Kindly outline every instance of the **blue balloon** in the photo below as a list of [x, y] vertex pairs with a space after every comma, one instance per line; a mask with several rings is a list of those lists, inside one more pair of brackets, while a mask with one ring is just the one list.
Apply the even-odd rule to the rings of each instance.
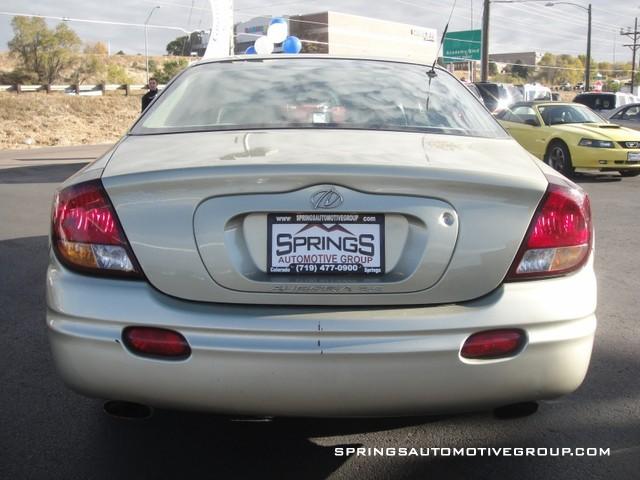
[[278, 23], [286, 23], [286, 21], [284, 18], [280, 17], [275, 17], [271, 19], [270, 24], [270, 25]]
[[250, 54], [255, 54], [257, 53], [254, 47], [255, 46], [250, 46], [246, 49], [245, 54], [249, 55]]
[[282, 51], [285, 53], [296, 54], [300, 52], [302, 48], [302, 44], [299, 38], [295, 36], [288, 36], [282, 44]]

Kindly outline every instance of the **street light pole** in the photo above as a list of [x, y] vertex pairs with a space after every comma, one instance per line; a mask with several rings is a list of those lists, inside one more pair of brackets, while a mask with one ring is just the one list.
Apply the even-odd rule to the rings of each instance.
[[557, 5], [570, 5], [587, 11], [588, 15], [588, 22], [587, 45], [586, 61], [585, 70], [585, 91], [590, 91], [591, 58], [591, 41], [592, 19], [592, 6], [590, 3], [587, 8], [577, 3], [559, 1], [561, 2], [549, 2], [544, 5], [550, 7]]
[[490, 0], [484, 0], [482, 24], [482, 37], [481, 66], [481, 82], [488, 82], [488, 67], [489, 61], [488, 57], [489, 45], [489, 33], [490, 11]]
[[586, 68], [585, 77], [585, 91], [588, 92], [590, 91], [590, 85], [591, 63], [591, 40], [592, 18], [592, 6], [590, 3], [588, 6], [588, 23], [587, 46]]
[[148, 86], [149, 80], [149, 74], [148, 53], [148, 47], [147, 30], [147, 26], [150, 19], [156, 9], [160, 9], [160, 6], [155, 6], [150, 12], [144, 24], [145, 51], [146, 76], [146, 83]]
[[[488, 80], [489, 48], [489, 37], [490, 7], [490, 3], [511, 3], [509, 4], [542, 1], [546, 0], [484, 0], [482, 31], [482, 38], [481, 79], [484, 83]], [[560, 1], [562, 2], [549, 2], [544, 5], [548, 7], [561, 4], [570, 5], [580, 8], [588, 12], [587, 56], [586, 60], [585, 85], [585, 89], [588, 91], [590, 87], [590, 74], [591, 52], [591, 21], [592, 7], [590, 3], [588, 8], [575, 3]]]

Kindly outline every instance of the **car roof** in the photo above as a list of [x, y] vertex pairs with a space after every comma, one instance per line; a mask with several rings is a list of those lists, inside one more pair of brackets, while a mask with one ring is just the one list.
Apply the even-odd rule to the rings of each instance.
[[[310, 59], [329, 59], [352, 60], [377, 61], [395, 63], [417, 65], [431, 68], [432, 64], [427, 62], [421, 62], [416, 60], [378, 56], [352, 56], [346, 55], [316, 54], [295, 54], [278, 53], [269, 55], [245, 54], [237, 55], [221, 58], [212, 58], [202, 59], [189, 66], [194, 66], [212, 63], [223, 63], [239, 61], [253, 61], [268, 60], [291, 59], [299, 59], [303, 58]], [[444, 68], [436, 63], [435, 68], [441, 71], [449, 72]]]
[[585, 95], [591, 96], [606, 95], [631, 95], [631, 94], [624, 92], [610, 92], [602, 91], [600, 92], [583, 92], [578, 94], [577, 96], [580, 95], [584, 96]]

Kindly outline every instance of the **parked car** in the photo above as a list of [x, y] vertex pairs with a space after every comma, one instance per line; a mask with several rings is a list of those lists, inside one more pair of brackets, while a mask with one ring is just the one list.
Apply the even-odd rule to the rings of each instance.
[[515, 86], [507, 84], [488, 82], [474, 82], [484, 100], [485, 106], [494, 114], [503, 110], [513, 103], [514, 103], [523, 99], [522, 93]]
[[634, 103], [628, 105], [622, 106], [608, 113], [608, 117], [611, 122], [622, 126], [636, 130], [640, 130], [640, 103]]
[[606, 117], [606, 112], [612, 111], [622, 106], [630, 104], [639, 101], [639, 99], [631, 94], [619, 92], [590, 92], [579, 94], [574, 98], [573, 102], [585, 105], [595, 111], [602, 112]]
[[573, 88], [571, 83], [569, 82], [564, 82], [560, 87], [561, 90], [566, 91], [571, 91], [572, 89]]
[[536, 83], [532, 84], [526, 84], [522, 86], [522, 101], [536, 101], [541, 100], [545, 101], [552, 100], [552, 93], [549, 88], [539, 84]]
[[585, 86], [584, 82], [579, 82], [574, 86], [574, 90], [584, 91], [585, 87]]
[[47, 325], [56, 369], [70, 387], [85, 395], [160, 407], [204, 410], [228, 414], [319, 416], [381, 416], [475, 409], [559, 396], [574, 391], [585, 379], [596, 329], [596, 281], [592, 262], [593, 232], [587, 193], [526, 152], [448, 71], [441, 68], [399, 61], [312, 56], [252, 56], [203, 61], [184, 70], [169, 84], [110, 152], [77, 173], [58, 188], [53, 207], [50, 262], [47, 273]]
[[623, 177], [632, 177], [640, 174], [640, 133], [635, 131], [612, 124], [588, 108], [580, 104], [549, 102], [521, 102], [510, 107], [510, 109], [498, 115], [500, 122], [523, 147], [540, 159], [566, 176], [571, 176], [576, 168], [604, 171], [618, 171]]

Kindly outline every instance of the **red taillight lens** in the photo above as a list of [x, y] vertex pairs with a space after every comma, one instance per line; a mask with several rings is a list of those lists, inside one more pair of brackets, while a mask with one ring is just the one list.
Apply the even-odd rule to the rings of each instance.
[[550, 183], [538, 209], [532, 220], [529, 230], [508, 274], [507, 280], [514, 280], [557, 276], [580, 269], [588, 259], [592, 243], [592, 224], [589, 197], [577, 186], [549, 177]]
[[184, 337], [180, 333], [170, 330], [152, 327], [128, 327], [123, 332], [123, 340], [125, 344], [132, 352], [143, 355], [158, 357], [168, 357], [174, 359], [180, 359], [188, 357], [191, 352], [190, 346]]
[[68, 267], [87, 272], [106, 273], [133, 276], [139, 276], [140, 272], [114, 210], [99, 179], [66, 188], [56, 194], [54, 201], [52, 216], [52, 245], [59, 259]]
[[461, 350], [460, 354], [463, 358], [474, 359], [493, 359], [511, 356], [521, 351], [526, 341], [526, 336], [522, 330], [514, 329], [504, 329], [502, 330], [495, 330], [476, 333], [467, 338]]

